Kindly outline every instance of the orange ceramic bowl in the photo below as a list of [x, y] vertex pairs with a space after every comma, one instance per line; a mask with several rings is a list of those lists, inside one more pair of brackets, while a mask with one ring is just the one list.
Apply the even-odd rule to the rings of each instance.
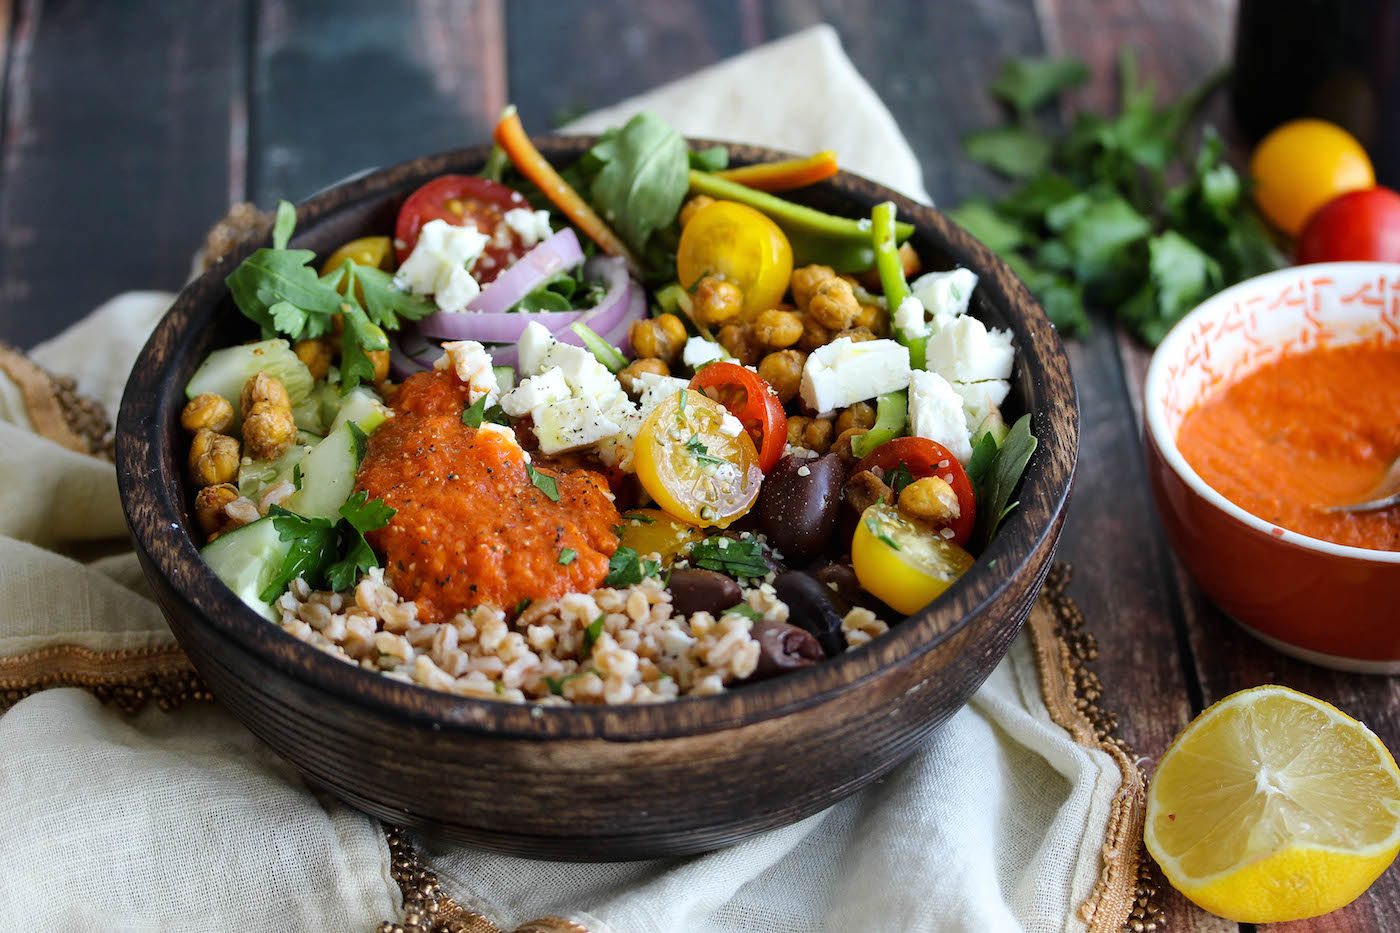
[[1400, 673], [1400, 553], [1339, 545], [1286, 530], [1245, 511], [1208, 486], [1180, 454], [1175, 440], [1184, 417], [1199, 403], [1257, 367], [1283, 355], [1375, 338], [1400, 340], [1400, 263], [1322, 263], [1285, 269], [1243, 282], [1213, 297], [1185, 317], [1163, 341], [1153, 356], [1144, 391], [1146, 463], [1157, 507], [1172, 546], [1208, 596], [1251, 633], [1278, 650], [1321, 665], [1356, 672]]

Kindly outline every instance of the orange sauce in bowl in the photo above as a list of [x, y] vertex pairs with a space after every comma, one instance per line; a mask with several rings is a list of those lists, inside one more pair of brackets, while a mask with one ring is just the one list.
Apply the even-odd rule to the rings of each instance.
[[525, 599], [538, 600], [596, 588], [607, 574], [609, 559], [619, 544], [613, 528], [621, 521], [601, 474], [585, 469], [559, 470], [540, 465], [535, 472], [557, 484], [557, 502], [531, 479], [523, 451], [509, 438], [495, 431], [469, 427], [460, 421], [468, 392], [450, 369], [410, 376], [392, 399], [395, 415], [371, 435], [356, 487], [397, 510], [387, 526], [367, 534], [368, 541], [385, 555], [386, 578], [401, 596], [416, 601], [423, 621], [434, 622], [481, 604], [509, 610]]
[[1177, 438], [1178, 450], [1208, 485], [1251, 514], [1285, 529], [1342, 545], [1400, 552], [1400, 507], [1366, 514], [1328, 513], [1326, 507], [1359, 501], [1376, 486], [1400, 451], [1400, 343], [1375, 342], [1324, 348], [1284, 357], [1251, 372], [1192, 410], [1184, 419]]

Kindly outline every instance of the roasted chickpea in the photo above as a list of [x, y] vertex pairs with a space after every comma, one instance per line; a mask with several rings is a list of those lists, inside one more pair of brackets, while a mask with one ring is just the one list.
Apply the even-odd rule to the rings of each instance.
[[332, 344], [327, 340], [318, 338], [297, 341], [293, 347], [295, 354], [308, 369], [314, 380], [320, 381], [325, 379], [332, 363], [334, 354]]
[[839, 434], [854, 428], [868, 429], [874, 426], [876, 418], [876, 409], [867, 402], [858, 402], [853, 405], [841, 411], [836, 419], [835, 430]]
[[715, 198], [705, 195], [698, 195], [685, 202], [679, 213], [679, 223], [682, 228], [686, 226], [698, 211], [709, 204], [714, 202]]
[[222, 483], [201, 488], [196, 496], [194, 506], [197, 523], [206, 536], [211, 536], [228, 529], [228, 518], [224, 510], [227, 505], [239, 498], [239, 492], [236, 486], [231, 483]]
[[192, 434], [203, 428], [221, 434], [230, 427], [234, 418], [234, 413], [231, 403], [221, 396], [213, 393], [203, 393], [190, 400], [184, 407], [181, 414], [181, 426]]
[[850, 327], [859, 312], [860, 308], [850, 284], [843, 279], [832, 277], [822, 282], [811, 296], [808, 306], [808, 314], [824, 327], [839, 331]]
[[789, 416], [787, 423], [787, 444], [793, 447], [803, 447], [803, 435], [807, 427], [814, 419], [799, 415]]
[[782, 349], [796, 344], [803, 334], [803, 322], [797, 315], [785, 310], [765, 310], [758, 315], [753, 324], [753, 335], [760, 344], [771, 349]]
[[679, 357], [687, 338], [685, 326], [676, 315], [667, 313], [653, 319], [634, 321], [629, 328], [629, 339], [633, 350], [640, 358], [656, 358], [673, 366]]
[[191, 444], [188, 463], [192, 479], [200, 488], [233, 481], [237, 474], [240, 463], [239, 444], [235, 438], [202, 428], [196, 432]]
[[245, 417], [256, 403], [265, 402], [290, 409], [291, 403], [288, 393], [279, 379], [265, 371], [260, 371], [247, 380], [241, 393], [240, 410]]
[[291, 409], [265, 401], [255, 402], [245, 417], [243, 425], [243, 438], [248, 455], [255, 459], [272, 460], [281, 456], [296, 438], [296, 429]]
[[843, 463], [850, 464], [856, 462], [859, 458], [855, 456], [852, 447], [852, 443], [854, 439], [868, 433], [869, 428], [849, 428], [840, 432], [830, 450], [836, 453]]
[[832, 340], [843, 338], [849, 338], [853, 342], [862, 342], [874, 340], [876, 339], [875, 335], [866, 328], [858, 327], [854, 327], [838, 332], [832, 336]]
[[633, 360], [617, 374], [617, 378], [624, 390], [630, 394], [636, 394], [641, 390], [637, 383], [637, 377], [645, 373], [663, 376], [670, 376], [670, 369], [666, 362], [660, 359], [650, 358]]
[[834, 432], [832, 420], [825, 418], [811, 420], [802, 433], [802, 447], [824, 454], [830, 449]]
[[810, 265], [795, 269], [790, 280], [790, 288], [797, 307], [803, 310], [807, 310], [811, 298], [821, 284], [827, 280], [836, 276], [833, 269], [827, 266], [819, 265]]
[[692, 294], [693, 312], [697, 321], [709, 326], [717, 326], [736, 320], [743, 309], [744, 296], [742, 290], [736, 285], [718, 277], [709, 275], [701, 277]]
[[788, 349], [767, 354], [758, 364], [758, 374], [772, 386], [780, 401], [785, 405], [798, 395], [806, 355], [800, 351]]
[[889, 501], [892, 497], [892, 489], [868, 469], [853, 474], [846, 483], [845, 500], [859, 515], [872, 505], [882, 501]]
[[761, 356], [761, 348], [753, 337], [751, 327], [747, 325], [735, 324], [728, 324], [720, 328], [715, 338], [725, 350], [742, 364], [750, 366], [757, 364]]
[[960, 507], [956, 493], [946, 481], [936, 476], [929, 476], [914, 481], [904, 488], [899, 495], [898, 508], [912, 518], [936, 527], [945, 526], [960, 516]]
[[809, 353], [816, 350], [830, 342], [833, 332], [816, 321], [809, 313], [802, 317], [803, 332], [798, 345], [800, 349]]
[[889, 313], [878, 305], [861, 303], [853, 324], [856, 328], [864, 328], [878, 337], [887, 335], [889, 328]]

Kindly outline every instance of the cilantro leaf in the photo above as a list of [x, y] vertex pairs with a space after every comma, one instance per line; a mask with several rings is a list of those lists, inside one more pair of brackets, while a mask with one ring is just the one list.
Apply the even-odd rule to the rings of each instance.
[[992, 94], [1013, 108], [1019, 115], [1026, 116], [1050, 101], [1063, 90], [1080, 85], [1089, 78], [1089, 70], [1083, 62], [1072, 58], [1040, 58], [1025, 57], [1008, 59], [990, 88]]
[[994, 252], [1000, 255], [1006, 255], [1026, 244], [1035, 240], [1022, 225], [1013, 219], [1002, 216], [989, 202], [974, 199], [967, 201], [948, 212], [948, 216]]
[[655, 561], [642, 559], [636, 550], [620, 545], [609, 560], [609, 571], [602, 584], [607, 587], [625, 587], [640, 583], [645, 577], [658, 575], [661, 565]]
[[692, 564], [701, 568], [717, 571], [736, 578], [763, 578], [771, 569], [762, 554], [762, 547], [756, 540], [727, 538], [722, 536], [714, 536], [695, 543], [687, 556]]
[[371, 382], [374, 376], [374, 365], [367, 352], [388, 350], [388, 342], [383, 330], [369, 320], [357, 303], [341, 302], [340, 309], [344, 326], [341, 336], [341, 359], [340, 364], [341, 394], [347, 393], [362, 381]]
[[894, 471], [890, 474], [888, 484], [896, 501], [902, 490], [913, 482], [913, 477], [907, 465], [903, 461], [899, 461]]
[[348, 273], [359, 286], [364, 298], [364, 310], [371, 321], [383, 328], [394, 330], [399, 329], [402, 320], [419, 320], [438, 311], [436, 305], [428, 299], [393, 287], [393, 275], [380, 269], [346, 260], [349, 266]]
[[293, 486], [295, 490], [301, 490], [302, 488], [303, 476], [299, 462], [293, 466], [292, 477]]
[[363, 534], [386, 526], [396, 513], [395, 509], [391, 508], [380, 499], [367, 500], [367, 491], [359, 490], [350, 496], [346, 503], [339, 508], [339, 513], [353, 529]]
[[364, 537], [363, 533], [384, 527], [396, 512], [379, 499], [367, 501], [367, 493], [359, 490], [339, 510], [341, 518], [335, 523], [323, 518], [309, 519], [275, 505], [268, 511], [281, 540], [292, 542], [288, 554], [259, 597], [268, 603], [279, 597], [293, 580], [301, 577], [312, 587], [324, 586], [337, 591], [351, 588], [362, 573], [378, 565], [376, 556]]
[[1051, 141], [1038, 131], [1019, 126], [1004, 126], [975, 131], [963, 137], [964, 151], [968, 158], [1011, 178], [1030, 177], [1042, 171], [1049, 161], [1052, 151]]
[[283, 199], [278, 205], [272, 234], [273, 248], [279, 250], [285, 249], [295, 228], [296, 222], [296, 216], [295, 207]]

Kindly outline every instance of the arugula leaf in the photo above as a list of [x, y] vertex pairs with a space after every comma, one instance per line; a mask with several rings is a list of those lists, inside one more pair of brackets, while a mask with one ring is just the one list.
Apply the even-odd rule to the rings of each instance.
[[588, 153], [600, 165], [590, 187], [591, 201], [603, 218], [629, 246], [639, 253], [644, 252], [654, 231], [673, 225], [689, 187], [689, 150], [682, 136], [653, 113], [644, 111], [631, 118], [615, 135], [603, 137]]
[[[311, 250], [275, 249], [263, 248], [254, 252], [224, 279], [239, 310], [262, 328], [267, 337], [282, 332], [293, 340], [318, 336], [327, 332], [331, 315], [338, 312], [342, 299], [333, 286], [327, 286], [308, 264], [316, 258]], [[278, 308], [282, 318], [288, 319], [292, 308], [305, 316], [296, 331], [279, 331], [272, 308], [284, 304], [289, 308]]]
[[548, 497], [552, 501], [556, 502], [560, 501], [560, 495], [558, 491], [557, 482], [554, 477], [536, 471], [528, 462], [526, 466], [527, 475], [533, 485]]
[[688, 558], [692, 564], [703, 569], [713, 570], [737, 578], [763, 578], [769, 573], [770, 567], [763, 557], [762, 547], [757, 541], [750, 539], [736, 539], [714, 536], [695, 543], [690, 550]]
[[1038, 443], [1030, 429], [1031, 415], [1026, 414], [1016, 421], [990, 465], [978, 496], [978, 515], [979, 535], [985, 546], [991, 543], [1002, 521], [1019, 503], [1010, 501], [1011, 495]]
[[1030, 177], [1042, 171], [1049, 161], [1052, 151], [1051, 141], [1038, 131], [1019, 126], [1005, 126], [975, 131], [963, 137], [964, 152], [970, 160], [983, 164], [1004, 175], [1014, 178]]
[[1083, 62], [1072, 58], [1041, 58], [1024, 57], [1007, 59], [990, 87], [992, 94], [1015, 109], [1019, 115], [1026, 116], [1049, 102], [1063, 90], [1082, 84], [1089, 76], [1089, 70]]
[[728, 168], [728, 153], [725, 147], [719, 145], [700, 150], [690, 151], [688, 155], [690, 168], [707, 172], [717, 172]]
[[999, 450], [998, 446], [990, 431], [980, 437], [966, 465], [966, 472], [975, 490], [981, 488], [985, 478]]
[[642, 559], [636, 550], [620, 545], [609, 560], [609, 572], [603, 581], [603, 586], [612, 587], [625, 587], [640, 583], [645, 577], [658, 575], [661, 565], [656, 561]]

